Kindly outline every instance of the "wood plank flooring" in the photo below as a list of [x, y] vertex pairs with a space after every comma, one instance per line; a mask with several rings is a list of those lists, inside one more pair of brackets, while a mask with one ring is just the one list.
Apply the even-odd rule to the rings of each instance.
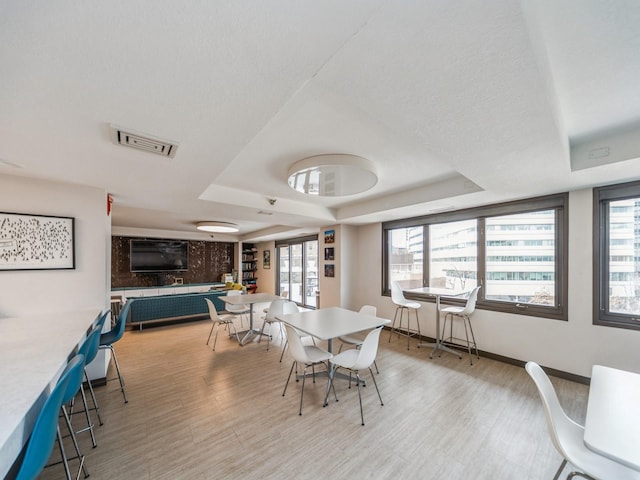
[[[211, 325], [206, 321], [129, 331], [115, 346], [126, 383], [129, 403], [125, 405], [116, 380], [95, 389], [105, 425], [96, 428], [98, 447], [92, 450], [88, 433], [78, 435], [92, 480], [203, 479], [462, 479], [551, 479], [561, 461], [547, 433], [542, 407], [533, 383], [523, 369], [481, 357], [471, 367], [466, 356], [461, 360], [447, 353], [430, 361], [428, 348], [417, 348], [414, 339], [408, 352], [405, 340], [382, 332], [377, 362], [381, 372], [376, 377], [385, 404], [381, 407], [372, 384], [363, 389], [365, 427], [360, 424], [357, 389], [348, 390], [346, 381], [336, 383], [339, 402], [321, 407], [327, 379], [319, 377], [316, 384], [306, 381], [302, 416], [298, 415], [301, 383], [291, 382], [284, 398], [281, 394], [292, 362], [287, 352], [280, 364], [281, 339], [276, 335], [268, 352], [265, 341], [241, 347], [221, 330], [215, 353], [205, 344]], [[571, 417], [583, 424], [589, 387], [552, 377], [564, 408]], [[41, 479], [65, 478], [61, 465], [44, 469]], [[83, 420], [79, 414], [74, 421], [80, 429]]]

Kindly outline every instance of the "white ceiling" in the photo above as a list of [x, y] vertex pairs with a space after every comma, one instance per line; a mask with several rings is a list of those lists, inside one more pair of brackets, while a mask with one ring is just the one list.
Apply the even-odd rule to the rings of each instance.
[[[155, 229], [167, 232], [193, 232], [195, 222], [205, 220], [231, 221], [241, 225], [240, 239], [255, 240], [285, 236], [336, 223], [363, 224], [640, 178], [640, 3], [636, 0], [394, 0], [268, 0], [175, 2], [167, 0], [58, 1], [0, 1], [0, 160], [21, 168], [0, 164], [0, 174], [38, 177], [105, 188], [114, 198], [113, 227]], [[300, 158], [327, 153], [349, 153], [373, 160], [381, 180], [370, 192], [343, 198], [309, 198], [287, 187], [287, 168]], [[114, 145], [110, 139], [111, 124], [180, 143], [173, 160]]]

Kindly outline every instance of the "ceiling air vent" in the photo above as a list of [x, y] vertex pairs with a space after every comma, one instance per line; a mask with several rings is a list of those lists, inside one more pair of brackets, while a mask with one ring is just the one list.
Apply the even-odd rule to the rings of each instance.
[[165, 140], [142, 133], [131, 130], [126, 130], [118, 126], [111, 125], [111, 129], [112, 139], [116, 144], [160, 155], [169, 158], [173, 158], [178, 147], [178, 143]]

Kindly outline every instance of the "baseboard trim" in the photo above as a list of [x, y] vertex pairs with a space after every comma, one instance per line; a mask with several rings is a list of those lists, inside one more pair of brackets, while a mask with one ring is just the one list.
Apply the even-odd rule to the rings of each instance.
[[[542, 366], [546, 373], [549, 375], [586, 385], [590, 385], [590, 378], [574, 374], [549, 367]], [[527, 362], [522, 360], [509, 357], [482, 350], [478, 350], [480, 357], [483, 357], [524, 368]], [[420, 335], [421, 336], [415, 335], [418, 333], [411, 330], [411, 334], [416, 336], [420, 342], [434, 343], [435, 339], [431, 337]], [[447, 344], [448, 348], [453, 348], [462, 352], [467, 353], [466, 347], [457, 345]], [[391, 327], [385, 326], [385, 330], [391, 331]]]

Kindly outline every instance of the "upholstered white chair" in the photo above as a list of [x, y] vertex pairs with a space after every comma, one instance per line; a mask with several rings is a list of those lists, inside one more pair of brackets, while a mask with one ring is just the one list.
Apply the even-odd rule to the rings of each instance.
[[539, 365], [533, 362], [528, 362], [524, 368], [533, 380], [536, 386], [543, 405], [548, 429], [554, 446], [563, 458], [562, 462], [555, 475], [554, 480], [559, 478], [568, 462], [579, 470], [571, 472], [566, 479], [570, 479], [577, 476], [589, 479], [604, 480], [610, 479], [621, 480], [640, 480], [640, 472], [613, 461], [588, 449], [584, 443], [584, 427], [580, 425], [568, 417], [562, 408], [553, 385], [547, 375]]

